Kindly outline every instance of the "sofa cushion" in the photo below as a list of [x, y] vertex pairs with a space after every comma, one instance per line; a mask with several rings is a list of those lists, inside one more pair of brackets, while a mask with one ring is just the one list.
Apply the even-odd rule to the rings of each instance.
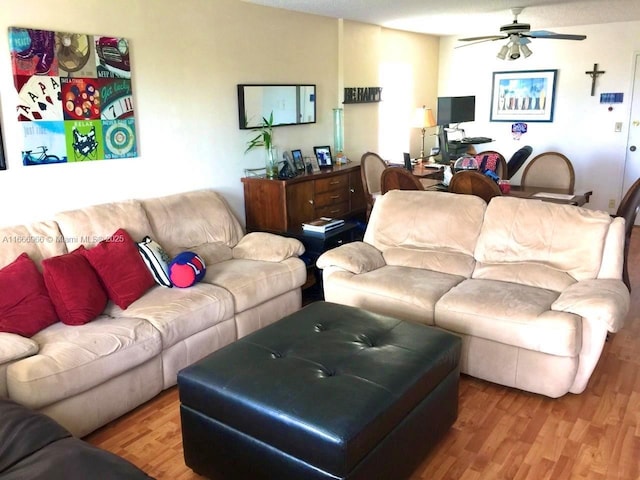
[[92, 248], [80, 250], [97, 273], [108, 294], [109, 298], [121, 308], [126, 309], [131, 303], [139, 298], [150, 288], [155, 284], [154, 280], [141, 257], [136, 245], [125, 229], [118, 229], [115, 233]]
[[26, 253], [22, 253], [10, 264], [0, 270], [0, 332], [13, 333], [27, 337], [31, 337], [37, 332], [58, 321], [56, 312], [48, 294], [42, 275], [34, 263]]
[[[600, 271], [605, 242], [611, 219], [607, 213], [562, 204], [509, 197], [496, 197], [488, 204], [474, 256], [478, 263], [472, 276], [496, 280], [515, 279], [521, 283], [559, 291], [567, 285], [567, 274], [575, 280], [595, 279]], [[521, 274], [526, 265], [534, 265], [537, 270], [534, 275]]]
[[582, 333], [582, 320], [580, 316], [560, 311], [552, 311], [551, 307], [558, 297], [558, 292], [514, 283], [489, 280], [467, 279], [442, 296], [435, 306], [435, 325], [453, 332], [486, 339], [531, 350], [559, 356], [575, 357], [580, 353]]
[[107, 295], [96, 273], [82, 253], [83, 246], [71, 253], [46, 259], [42, 263], [44, 281], [60, 321], [69, 325], [81, 325], [95, 319], [104, 309], [108, 300]]
[[20, 359], [37, 353], [39, 348], [38, 344], [31, 339], [20, 336], [21, 335], [0, 332], [0, 398], [7, 397], [8, 395], [6, 380], [6, 368], [13, 362]]
[[159, 332], [164, 350], [179, 342], [223, 321], [233, 318], [234, 312], [233, 299], [230, 293], [220, 287], [204, 283], [199, 283], [187, 289], [174, 288], [170, 289], [162, 288], [153, 288], [142, 297], [130, 305], [125, 311], [112, 304], [107, 305], [106, 313], [115, 317], [122, 316], [133, 316], [145, 319]]
[[408, 267], [415, 258], [426, 268], [447, 273], [469, 277], [473, 270], [474, 261], [473, 255], [479, 233], [482, 225], [486, 203], [478, 197], [471, 195], [462, 195], [444, 192], [391, 190], [378, 199], [372, 212], [363, 240], [372, 245], [385, 254], [388, 249], [402, 249], [384, 260]]
[[58, 224], [63, 239], [66, 243], [69, 250], [74, 250], [80, 245], [90, 248], [102, 241], [111, 237], [114, 231], [120, 228], [125, 229], [135, 241], [139, 241], [151, 232], [151, 227], [140, 201], [135, 199], [98, 205], [87, 206], [80, 209], [57, 213], [54, 218]]
[[148, 236], [145, 236], [143, 240], [137, 243], [138, 249], [144, 261], [157, 284], [167, 287], [172, 287], [172, 284], [168, 274], [168, 268], [171, 258], [167, 252], [155, 241]]
[[22, 253], [27, 253], [37, 266], [41, 263], [42, 259], [57, 255], [67, 253], [66, 245], [56, 222], [50, 221], [38, 222], [31, 224], [0, 228], [0, 238], [2, 241], [2, 247], [0, 250], [0, 267], [7, 265], [15, 260], [16, 257]]
[[303, 261], [296, 257], [287, 259], [281, 262], [273, 262], [239, 259], [234, 259], [218, 263], [208, 269], [203, 281], [224, 288], [232, 294], [234, 301], [236, 313], [241, 312], [260, 304], [279, 295], [302, 286], [306, 280], [307, 275], [306, 266]]
[[434, 325], [434, 312], [436, 303], [443, 294], [465, 279], [465, 277], [425, 269], [394, 266], [385, 266], [375, 270], [357, 275], [344, 272], [336, 272], [332, 274], [330, 286], [325, 285], [325, 297], [332, 302], [350, 305], [372, 310], [378, 313], [384, 314], [429, 325]]
[[38, 333], [33, 338], [40, 346], [39, 353], [7, 366], [7, 384], [11, 398], [29, 407], [37, 409], [88, 390], [147, 361], [160, 353], [161, 349], [160, 333], [149, 323], [142, 319], [130, 317], [112, 318], [103, 314], [97, 319], [84, 325], [73, 326], [57, 323]]
[[[241, 224], [233, 214], [226, 201], [219, 193], [211, 190], [200, 190], [143, 200], [142, 204], [146, 212], [153, 231], [152, 237], [162, 245], [172, 257], [187, 249], [202, 254], [193, 247], [209, 243], [218, 243], [231, 248], [237, 244], [244, 234]], [[207, 265], [211, 265], [210, 259], [202, 256]]]
[[233, 249], [233, 257], [238, 258], [276, 262], [295, 256], [301, 256], [304, 252], [304, 246], [300, 241], [294, 238], [289, 238], [265, 232], [251, 232], [244, 236]]

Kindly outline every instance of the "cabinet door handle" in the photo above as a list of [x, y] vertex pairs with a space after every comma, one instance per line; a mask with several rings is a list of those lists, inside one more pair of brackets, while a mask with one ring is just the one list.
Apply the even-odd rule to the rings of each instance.
[[312, 206], [314, 204], [314, 200], [312, 199], [308, 200], [308, 204], [309, 202]]
[[351, 188], [350, 191], [351, 193], [355, 193], [355, 189], [353, 188]]

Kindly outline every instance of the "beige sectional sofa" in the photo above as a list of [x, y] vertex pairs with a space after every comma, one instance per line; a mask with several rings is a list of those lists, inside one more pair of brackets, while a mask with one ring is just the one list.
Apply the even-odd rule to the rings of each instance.
[[323, 271], [324, 294], [327, 301], [357, 306], [377, 312], [442, 328], [460, 335], [463, 341], [461, 372], [489, 381], [553, 397], [584, 391], [601, 354], [608, 332], [616, 332], [622, 327], [629, 308], [630, 295], [621, 279], [624, 239], [624, 220], [602, 212], [536, 200], [496, 197], [488, 205], [479, 197], [442, 192], [390, 191], [376, 201], [363, 241], [343, 245], [322, 255], [316, 263]]
[[58, 322], [28, 338], [12, 333], [0, 333], [0, 394], [52, 417], [77, 436], [82, 436], [129, 411], [176, 383], [177, 371], [215, 350], [300, 308], [302, 285], [306, 279], [306, 266], [298, 257], [305, 250], [298, 240], [258, 232], [246, 234], [221, 195], [211, 190], [202, 190], [156, 198], [116, 202], [59, 213], [53, 220], [0, 229], [0, 267], [10, 264], [24, 251], [40, 266], [43, 259], [71, 252], [80, 245], [90, 248], [123, 227], [136, 242], [148, 235], [161, 245], [171, 257], [187, 249], [200, 254], [206, 265], [206, 277], [188, 289], [154, 286], [124, 310], [109, 301], [105, 310], [97, 319], [80, 326], [71, 326]]

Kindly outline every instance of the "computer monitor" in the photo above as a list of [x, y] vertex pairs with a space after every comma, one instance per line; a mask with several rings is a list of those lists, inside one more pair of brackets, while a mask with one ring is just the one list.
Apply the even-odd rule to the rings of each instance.
[[438, 97], [437, 108], [437, 124], [441, 126], [447, 126], [451, 124], [456, 124], [464, 122], [475, 121], [475, 96], [457, 96], [455, 97]]

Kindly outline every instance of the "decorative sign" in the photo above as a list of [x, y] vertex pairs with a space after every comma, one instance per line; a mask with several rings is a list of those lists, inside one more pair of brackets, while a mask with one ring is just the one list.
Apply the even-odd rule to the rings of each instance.
[[351, 87], [347, 88], [344, 88], [344, 104], [363, 103], [372, 103], [381, 101], [381, 95], [382, 87]]
[[605, 104], [622, 103], [624, 94], [622, 93], [601, 93], [600, 96], [600, 102], [601, 104]]
[[527, 124], [522, 122], [518, 122], [513, 124], [512, 123], [511, 132], [512, 130], [512, 135], [515, 140], [519, 140], [522, 135], [523, 134], [527, 132], [528, 128]]
[[17, 118], [21, 125], [24, 139], [23, 165], [33, 165], [137, 157], [137, 148], [128, 40], [122, 38], [9, 27], [10, 52], [15, 86], [18, 93]]

